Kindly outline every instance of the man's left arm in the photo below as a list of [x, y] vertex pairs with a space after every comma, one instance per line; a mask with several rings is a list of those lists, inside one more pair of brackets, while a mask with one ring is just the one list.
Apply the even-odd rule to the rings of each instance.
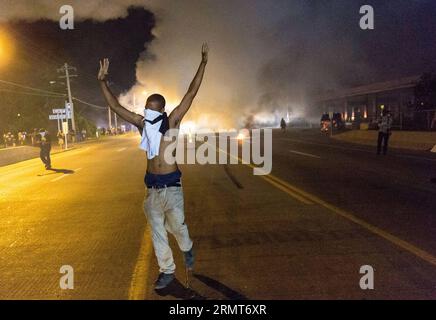
[[178, 107], [177, 107], [170, 113], [169, 120], [171, 127], [177, 127], [191, 106], [194, 99], [199, 89], [202, 82], [205, 70], [206, 65], [208, 61], [208, 48], [207, 44], [203, 44], [202, 49], [202, 60], [195, 76], [191, 83], [189, 88]]

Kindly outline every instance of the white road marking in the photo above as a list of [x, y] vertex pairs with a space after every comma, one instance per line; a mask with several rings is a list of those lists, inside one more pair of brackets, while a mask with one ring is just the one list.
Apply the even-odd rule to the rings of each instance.
[[311, 154], [307, 153], [305, 153], [293, 150], [289, 150], [289, 152], [300, 155], [314, 158], [321, 159], [321, 157]]
[[121, 152], [127, 149], [128, 148], [125, 147], [121, 148], [115, 151], [120, 152]]
[[51, 182], [55, 182], [60, 180], [64, 178], [65, 177], [67, 176], [64, 174], [60, 176], [51, 180]]
[[[291, 141], [304, 144], [310, 144], [324, 147], [337, 149], [349, 151], [356, 151], [363, 152], [371, 154], [376, 154], [375, 149], [377, 147], [368, 145], [369, 148], [373, 148], [374, 150], [365, 149], [349, 147], [334, 145], [321, 143], [317, 143], [312, 141], [308, 141], [289, 138], [283, 138], [279, 140], [284, 140]], [[410, 155], [406, 155], [394, 153], [390, 153], [391, 157], [392, 156], [403, 158], [408, 158], [412, 159], [425, 161], [436, 162], [436, 159], [432, 158], [423, 157]]]
[[436, 162], [436, 159], [422, 157], [407, 155], [395, 155], [395, 156], [404, 158], [408, 158], [418, 160], [423, 160], [427, 161]]
[[349, 151], [357, 151], [369, 153], [375, 153], [375, 152], [368, 150], [364, 149], [347, 147], [335, 145], [320, 143], [315, 142], [306, 140], [301, 140], [289, 138], [284, 138], [283, 140], [291, 141], [303, 144], [309, 144], [331, 148], [339, 149]]
[[[71, 174], [64, 174], [60, 176], [51, 180], [51, 182], [55, 182], [60, 180], [69, 175]], [[75, 173], [76, 173], [82, 169], [83, 168], [78, 168], [73, 170], [74, 172]]]

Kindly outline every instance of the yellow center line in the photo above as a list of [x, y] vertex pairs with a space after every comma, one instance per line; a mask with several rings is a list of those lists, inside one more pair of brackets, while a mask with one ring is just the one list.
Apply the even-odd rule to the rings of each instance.
[[[354, 216], [354, 215], [332, 205], [309, 193], [302, 190], [270, 174], [262, 176], [259, 176], [280, 190], [306, 204], [311, 204], [315, 203], [358, 225], [372, 233], [377, 235], [395, 245], [411, 253], [436, 267], [436, 257], [429, 253], [381, 229], [370, 224], [365, 221]], [[146, 267], [149, 261], [152, 250], [150, 237], [146, 227], [143, 235], [138, 256], [133, 273], [129, 289], [128, 296], [129, 300], [138, 300], [145, 299], [146, 289], [148, 286], [148, 280]], [[225, 153], [236, 159], [243, 164], [255, 169], [253, 164], [243, 162], [241, 158], [236, 157], [221, 149], [217, 148], [221, 152]]]
[[[258, 177], [260, 177], [277, 188], [291, 196], [297, 200], [307, 205], [309, 205], [313, 204], [310, 200], [294, 192], [281, 183], [281, 181], [275, 181], [271, 179], [270, 175], [261, 175]], [[235, 156], [220, 148], [216, 148], [220, 151], [228, 155], [234, 159], [237, 159], [239, 162], [252, 168], [256, 168], [255, 166], [249, 163], [244, 162], [241, 158]], [[210, 144], [208, 144], [214, 147], [216, 147]]]
[[[415, 246], [414, 245], [391, 234], [382, 229], [370, 224], [348, 212], [333, 205], [319, 198], [314, 195], [304, 191], [301, 189], [271, 174], [263, 176], [258, 176], [261, 177], [279, 189], [294, 197], [298, 196], [307, 201], [311, 201], [348, 220], [356, 224], [370, 232], [377, 235], [395, 245], [410, 253], [435, 266], [436, 266], [436, 257], [430, 253], [422, 249]], [[219, 150], [228, 154], [232, 157], [238, 159], [241, 163], [255, 169], [253, 164], [243, 162], [241, 158], [234, 156], [223, 150], [218, 148]]]
[[146, 297], [146, 292], [148, 285], [148, 277], [147, 268], [150, 258], [152, 250], [150, 233], [148, 232], [148, 228], [146, 225], [143, 235], [138, 255], [132, 276], [128, 293], [128, 300], [144, 300]]
[[270, 175], [270, 178], [276, 181], [280, 181], [289, 188], [305, 197], [335, 213], [344, 218], [358, 225], [379, 236], [401, 248], [409, 252], [431, 264], [436, 266], [436, 257], [430, 253], [411, 244], [387, 232], [382, 229], [370, 224], [363, 220], [346, 211], [335, 206], [319, 198], [296, 187], [289, 184], [274, 176]]
[[260, 177], [277, 188], [281, 190], [291, 196], [303, 203], [307, 205], [311, 205], [314, 203], [310, 201], [296, 193], [291, 191], [291, 190], [282, 184], [279, 183], [270, 178], [268, 175], [264, 175], [266, 176], [258, 176]]

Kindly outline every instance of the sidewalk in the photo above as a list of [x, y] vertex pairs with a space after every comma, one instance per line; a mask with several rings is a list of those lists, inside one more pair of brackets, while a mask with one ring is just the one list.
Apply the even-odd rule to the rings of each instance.
[[[393, 131], [388, 145], [393, 148], [397, 148], [424, 151], [430, 151], [436, 144], [436, 132], [427, 132], [405, 131]], [[345, 132], [333, 134], [333, 138], [341, 141], [372, 146], [376, 146], [377, 144], [378, 131], [374, 130], [353, 130]]]

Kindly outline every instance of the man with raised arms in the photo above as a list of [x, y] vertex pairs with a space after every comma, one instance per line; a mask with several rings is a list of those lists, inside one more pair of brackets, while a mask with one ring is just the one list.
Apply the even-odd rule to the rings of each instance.
[[170, 145], [173, 141], [165, 141], [164, 137], [170, 129], [179, 129], [181, 121], [189, 109], [200, 87], [208, 60], [208, 44], [202, 44], [202, 59], [196, 74], [187, 92], [180, 103], [168, 116], [165, 112], [165, 98], [159, 94], [153, 94], [147, 98], [143, 116], [130, 111], [123, 107], [109, 89], [107, 82], [109, 63], [108, 59], [101, 60], [98, 78], [103, 94], [110, 108], [123, 119], [136, 126], [142, 134], [140, 147], [147, 152], [147, 171], [144, 179], [147, 192], [144, 204], [144, 211], [151, 227], [153, 245], [160, 271], [159, 276], [155, 283], [155, 289], [163, 289], [174, 279], [175, 265], [171, 249], [168, 242], [167, 231], [174, 235], [180, 248], [183, 252], [186, 268], [192, 271], [194, 263], [193, 243], [190, 238], [187, 225], [185, 224], [183, 191], [181, 181], [181, 173], [175, 160], [168, 163], [164, 159], [165, 148]]

